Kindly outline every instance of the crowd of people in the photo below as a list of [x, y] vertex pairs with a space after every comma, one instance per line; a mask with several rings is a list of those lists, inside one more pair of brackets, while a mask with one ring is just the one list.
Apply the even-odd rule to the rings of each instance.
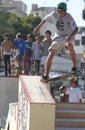
[[35, 38], [35, 41], [33, 41], [33, 38], [31, 34], [29, 34], [28, 33], [27, 38], [28, 39], [24, 40], [22, 35], [21, 33], [17, 33], [15, 39], [14, 37], [14, 41], [12, 41], [11, 42], [10, 37], [8, 33], [4, 33], [3, 36], [3, 41], [1, 43], [1, 58], [4, 62], [4, 66], [5, 76], [12, 75], [11, 70], [12, 72], [11, 64], [11, 60], [9, 59], [14, 58], [15, 58], [15, 62], [17, 62], [17, 66], [15, 66], [15, 68], [17, 71], [16, 75], [23, 74], [21, 73], [26, 74], [28, 74], [26, 75], [32, 74], [32, 68], [32, 63], [34, 63], [34, 72], [33, 74], [38, 75], [39, 75], [43, 72], [40, 71], [44, 69], [44, 67], [45, 61], [48, 54], [48, 49], [51, 43], [51, 32], [48, 30], [46, 30], [44, 38], [43, 39], [41, 35], [37, 35]]

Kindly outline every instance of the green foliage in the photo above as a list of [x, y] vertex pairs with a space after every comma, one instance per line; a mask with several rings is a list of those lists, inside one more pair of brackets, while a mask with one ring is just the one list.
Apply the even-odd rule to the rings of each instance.
[[3, 10], [0, 10], [0, 42], [1, 42], [3, 38], [2, 37], [3, 33], [8, 32], [10, 35], [11, 39], [14, 39], [17, 32], [21, 32], [23, 36], [23, 38], [26, 38], [26, 35], [30, 33], [32, 33], [33, 29], [41, 22], [41, 18], [37, 16], [34, 16], [31, 14], [27, 16], [18, 17], [13, 13]]
[[21, 28], [19, 27], [17, 31], [22, 33], [25, 38], [27, 34], [32, 33], [33, 29], [40, 23], [41, 19], [41, 18], [36, 16], [35, 18], [31, 13], [30, 15], [26, 16], [24, 16], [20, 18]]

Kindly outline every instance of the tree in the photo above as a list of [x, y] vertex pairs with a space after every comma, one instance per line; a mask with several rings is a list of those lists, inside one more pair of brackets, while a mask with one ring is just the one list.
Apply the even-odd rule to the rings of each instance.
[[17, 25], [16, 23], [17, 29], [16, 31], [21, 32], [24, 37], [28, 34], [31, 33], [32, 33], [33, 29], [41, 22], [41, 18], [37, 16], [33, 16], [31, 13], [30, 15], [21, 17], [20, 19], [19, 17], [19, 21]]
[[24, 38], [25, 38], [28, 33], [32, 33], [33, 29], [41, 22], [41, 18], [38, 16], [34, 16], [31, 14], [27, 16], [17, 17], [16, 14], [3, 10], [1, 10], [0, 13], [0, 43], [2, 41], [2, 37], [3, 33], [7, 32], [8, 33], [10, 34], [12, 40], [12, 38], [14, 38], [17, 32], [21, 32]]
[[8, 12], [4, 10], [1, 10], [0, 13], [0, 40], [1, 42], [3, 33], [7, 32], [12, 36], [13, 36], [15, 32], [14, 25], [17, 21], [17, 16], [13, 13]]

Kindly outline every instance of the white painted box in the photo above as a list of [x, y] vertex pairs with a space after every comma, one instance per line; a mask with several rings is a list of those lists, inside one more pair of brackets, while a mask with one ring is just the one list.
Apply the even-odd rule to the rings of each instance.
[[19, 106], [18, 111], [18, 130], [54, 130], [55, 128], [55, 106], [56, 106], [55, 102], [47, 88], [47, 84], [42, 83], [40, 80], [41, 77], [39, 76], [24, 76], [20, 75], [19, 78], [19, 89], [18, 102]]

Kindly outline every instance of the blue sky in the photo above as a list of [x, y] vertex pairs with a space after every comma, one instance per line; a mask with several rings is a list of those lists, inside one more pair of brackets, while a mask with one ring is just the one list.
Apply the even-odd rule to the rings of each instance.
[[[85, 5], [84, 0], [69, 0], [67, 3], [68, 8], [68, 12], [72, 15], [76, 22], [78, 26], [85, 26], [85, 22], [82, 18], [82, 10], [84, 9]], [[65, 2], [65, 0], [34, 0], [34, 2], [31, 0], [22, 0], [23, 2], [27, 4], [28, 10], [27, 12], [29, 13], [30, 12], [32, 3], [35, 4], [39, 5], [37, 6], [39, 7], [43, 7], [41, 6], [48, 7], [46, 6], [51, 7], [56, 7], [57, 3], [62, 2], [62, 1]]]

